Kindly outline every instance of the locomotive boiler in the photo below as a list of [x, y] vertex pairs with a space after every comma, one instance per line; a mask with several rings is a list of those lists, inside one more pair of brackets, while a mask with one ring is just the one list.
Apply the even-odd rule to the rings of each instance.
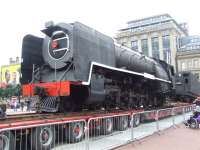
[[145, 108], [160, 107], [171, 94], [173, 87], [172, 83], [174, 74], [173, 67], [162, 61], [153, 59], [145, 56], [141, 53], [132, 50], [121, 45], [115, 43], [113, 39], [81, 23], [77, 22], [69, 24], [63, 23], [55, 24], [51, 22], [46, 24], [46, 28], [41, 31], [45, 34], [44, 38], [37, 37], [32, 35], [26, 35], [23, 40], [22, 51], [22, 58], [21, 71], [22, 75], [21, 82], [23, 86], [23, 95], [31, 97], [33, 103], [33, 107], [39, 111], [45, 112], [70, 111], [79, 111], [83, 109], [97, 109], [101, 108], [108, 109], [116, 108], [120, 109]]

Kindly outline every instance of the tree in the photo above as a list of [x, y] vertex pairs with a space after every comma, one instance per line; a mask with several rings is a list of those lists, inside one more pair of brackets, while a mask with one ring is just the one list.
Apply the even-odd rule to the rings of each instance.
[[20, 97], [22, 93], [21, 85], [19, 84], [18, 84], [14, 87], [13, 91], [13, 95], [18, 97], [20, 103]]
[[16, 85], [12, 85], [10, 84], [5, 88], [0, 88], [0, 97], [3, 98], [9, 98], [13, 96], [17, 96], [20, 101], [21, 91], [21, 85], [20, 84]]
[[4, 97], [9, 98], [13, 96], [14, 96], [13, 93], [13, 86], [12, 85], [8, 85], [4, 90]]
[[4, 98], [4, 89], [2, 88], [0, 88], [0, 98]]

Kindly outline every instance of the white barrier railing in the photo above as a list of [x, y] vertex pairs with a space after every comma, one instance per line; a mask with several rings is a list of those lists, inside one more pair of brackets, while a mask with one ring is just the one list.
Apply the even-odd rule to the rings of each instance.
[[186, 106], [163, 109], [157, 110], [147, 111], [136, 113], [128, 113], [108, 114], [104, 116], [92, 117], [88, 119], [83, 119], [71, 121], [59, 120], [55, 122], [51, 123], [40, 124], [34, 125], [24, 125], [24, 126], [0, 129], [0, 150], [47, 150], [51, 149], [58, 150], [62, 149], [63, 150], [67, 149], [74, 150], [94, 150], [109, 149], [123, 145], [133, 141], [143, 139], [143, 138], [152, 134], [159, 133], [167, 128], [171, 127], [175, 127], [186, 120], [190, 117], [191, 113], [195, 108], [195, 105], [189, 105], [191, 106]]
[[87, 150], [92, 149], [98, 150], [103, 149], [109, 149], [113, 147], [119, 146], [131, 140], [130, 127], [129, 129], [130, 125], [131, 114], [127, 114], [129, 113], [125, 114], [115, 115], [98, 117], [90, 118], [88, 121], [88, 126], [87, 126], [89, 130], [88, 131], [87, 137], [88, 141], [87, 146]]
[[85, 138], [84, 134], [85, 132], [84, 130], [86, 125], [86, 121], [82, 119], [81, 120], [69, 121], [58, 121], [55, 123], [49, 123], [43, 124], [31, 125], [16, 127], [1, 129], [0, 132], [0, 150], [41, 150], [60, 149], [69, 149], [82, 150], [85, 145]]

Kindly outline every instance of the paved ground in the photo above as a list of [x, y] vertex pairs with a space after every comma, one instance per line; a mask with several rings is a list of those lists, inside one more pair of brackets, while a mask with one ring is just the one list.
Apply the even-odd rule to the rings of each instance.
[[187, 128], [182, 124], [177, 128], [173, 128], [173, 127], [162, 132], [161, 135], [155, 134], [153, 135], [142, 139], [141, 142], [137, 141], [133, 143], [127, 145], [116, 149], [117, 150], [160, 150], [200, 150], [200, 129], [193, 129]]

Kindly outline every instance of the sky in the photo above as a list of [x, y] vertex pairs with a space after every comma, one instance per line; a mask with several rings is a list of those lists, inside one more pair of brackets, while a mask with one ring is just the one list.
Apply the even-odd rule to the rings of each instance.
[[1, 30], [0, 39], [0, 66], [8, 64], [10, 56], [11, 57], [21, 56], [21, 52], [22, 38], [27, 34], [39, 35], [40, 37], [44, 35], [39, 31], [44, 28], [44, 23], [51, 20], [56, 23], [63, 22], [70, 23], [75, 21], [79, 21], [107, 35], [112, 37], [116, 34], [119, 29], [126, 27], [126, 22], [133, 20], [166, 13], [170, 14], [178, 23], [187, 22], [189, 26], [189, 31], [190, 35], [200, 35], [200, 21], [199, 17], [200, 13], [200, 0], [53, 0], [2, 0], [0, 3], [0, 32]]

